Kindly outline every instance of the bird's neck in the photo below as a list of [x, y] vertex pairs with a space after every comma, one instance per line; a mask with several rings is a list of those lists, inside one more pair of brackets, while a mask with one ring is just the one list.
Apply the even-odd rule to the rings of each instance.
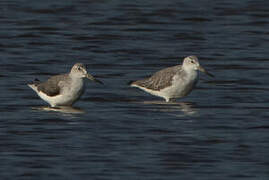
[[189, 67], [190, 66], [184, 66], [183, 64], [182, 69], [187, 73], [193, 73], [198, 71], [194, 69]]
[[72, 79], [79, 80], [83, 80], [83, 77], [76, 75], [78, 74], [73, 73], [69, 73], [69, 77]]
[[183, 68], [183, 69], [187, 76], [191, 78], [191, 79], [195, 79], [199, 76], [199, 72], [196, 70], [192, 68], [184, 67]]

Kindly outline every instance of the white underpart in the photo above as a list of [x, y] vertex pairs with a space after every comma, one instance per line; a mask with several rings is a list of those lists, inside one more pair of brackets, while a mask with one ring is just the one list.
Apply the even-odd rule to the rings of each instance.
[[179, 98], [183, 97], [187, 95], [191, 92], [195, 85], [198, 79], [198, 72], [196, 71], [192, 71], [191, 73], [187, 73], [186, 78], [185, 76], [183, 81], [181, 76], [181, 78], [177, 75], [176, 75], [173, 77], [172, 86], [167, 87], [159, 91], [163, 98], [164, 98], [168, 103], [169, 99]]
[[44, 93], [42, 91], [38, 91], [36, 86], [33, 84], [28, 84], [28, 86], [32, 88], [38, 95], [41, 98], [48, 103], [53, 107], [58, 106], [68, 106], [73, 104], [81, 95], [83, 91], [83, 80], [84, 79], [80, 78], [73, 77], [72, 80], [67, 83], [63, 81], [60, 81], [59, 84], [61, 87], [62, 88], [60, 94], [55, 96], [48, 96]]
[[165, 99], [168, 103], [170, 99], [179, 98], [183, 97], [187, 95], [191, 92], [195, 85], [198, 79], [199, 75], [197, 71], [192, 69], [191, 69], [187, 71], [186, 72], [186, 77], [185, 75], [183, 80], [181, 76], [180, 78], [178, 74], [177, 74], [173, 77], [172, 84], [171, 86], [165, 88], [160, 90], [161, 91], [155, 90], [153, 90], [133, 84], [130, 86], [134, 87], [137, 87], [153, 95], [161, 97]]

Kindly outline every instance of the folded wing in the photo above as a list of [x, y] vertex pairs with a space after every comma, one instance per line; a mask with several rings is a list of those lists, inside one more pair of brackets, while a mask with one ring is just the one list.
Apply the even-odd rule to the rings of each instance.
[[150, 77], [145, 79], [139, 80], [136, 81], [131, 84], [133, 86], [138, 86], [152, 90], [159, 91], [164, 88], [172, 85], [172, 81], [174, 76], [177, 72], [180, 72], [181, 66], [182, 65], [176, 65], [178, 66], [169, 67], [159, 71], [155, 73]]

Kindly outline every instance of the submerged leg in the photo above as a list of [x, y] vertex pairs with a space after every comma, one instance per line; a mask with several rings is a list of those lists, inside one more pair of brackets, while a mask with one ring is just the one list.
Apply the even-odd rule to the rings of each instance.
[[164, 97], [165, 101], [168, 102], [170, 101], [170, 98]]
[[171, 100], [170, 98], [170, 102], [176, 102], [176, 98], [172, 98]]
[[176, 102], [176, 98], [169, 98], [168, 101], [166, 99], [166, 102], [172, 102]]

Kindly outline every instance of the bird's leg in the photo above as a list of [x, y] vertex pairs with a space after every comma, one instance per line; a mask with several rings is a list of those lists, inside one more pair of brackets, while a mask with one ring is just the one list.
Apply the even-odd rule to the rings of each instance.
[[176, 98], [172, 98], [168, 100], [170, 101], [168, 102], [176, 102]]
[[164, 97], [165, 101], [168, 103], [170, 100], [170, 98]]

